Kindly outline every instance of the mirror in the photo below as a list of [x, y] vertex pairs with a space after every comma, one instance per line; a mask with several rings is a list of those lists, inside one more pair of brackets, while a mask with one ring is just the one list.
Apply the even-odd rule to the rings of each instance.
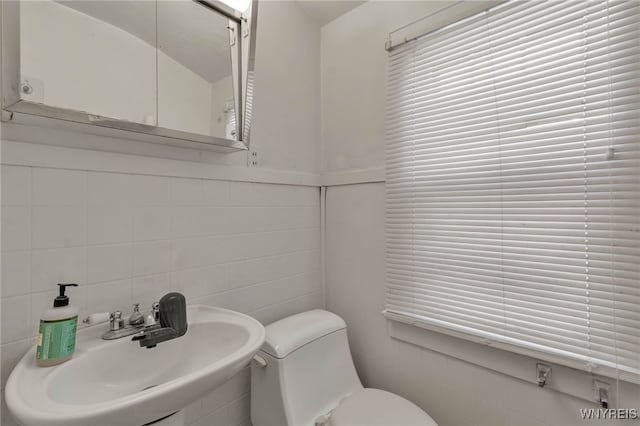
[[158, 66], [158, 126], [193, 133], [209, 135], [229, 139], [236, 139], [234, 98], [230, 39], [234, 31], [234, 22], [194, 1], [185, 0], [181, 1], [161, 1], [157, 2]]
[[[243, 14], [220, 2], [199, 0], [9, 0], [2, 3], [3, 38], [3, 110], [71, 121], [96, 126], [110, 127], [169, 138], [242, 149], [246, 149], [250, 125], [251, 83], [255, 34], [255, 5], [248, 3]], [[19, 25], [12, 24], [11, 17], [18, 18]]]
[[22, 0], [20, 4], [20, 96], [23, 100], [125, 121], [154, 125], [158, 114], [156, 98], [157, 83], [156, 68], [156, 16], [154, 3], [141, 1], [54, 1], [44, 0], [30, 1]]

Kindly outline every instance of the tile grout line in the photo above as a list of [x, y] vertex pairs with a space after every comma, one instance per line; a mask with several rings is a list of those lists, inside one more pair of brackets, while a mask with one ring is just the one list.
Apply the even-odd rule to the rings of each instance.
[[133, 307], [134, 299], [135, 299], [134, 294], [133, 269], [133, 242], [135, 239], [136, 224], [135, 221], [135, 188], [134, 176], [131, 174], [126, 174], [129, 178], [130, 203], [131, 215], [131, 243], [130, 241], [132, 257], [129, 260], [129, 268], [130, 274], [129, 278], [130, 295], [129, 306]]
[[36, 325], [31, 323], [33, 318], [33, 275], [32, 267], [33, 257], [34, 235], [34, 215], [33, 208], [34, 186], [34, 168], [29, 166], [29, 192], [28, 196], [29, 216], [29, 230], [30, 234], [29, 239], [29, 286], [29, 305], [28, 309], [29, 311], [29, 327], [32, 331]]
[[89, 271], [88, 261], [89, 259], [89, 250], [88, 246], [89, 238], [89, 175], [88, 171], [85, 171], [86, 178], [85, 197], [86, 208], [85, 209], [86, 214], [85, 219], [85, 238], [84, 257], [85, 261], [84, 270], [85, 278], [84, 285], [86, 289], [84, 299], [85, 297], [85, 312], [87, 315], [91, 314], [89, 304], [89, 287], [88, 289]]

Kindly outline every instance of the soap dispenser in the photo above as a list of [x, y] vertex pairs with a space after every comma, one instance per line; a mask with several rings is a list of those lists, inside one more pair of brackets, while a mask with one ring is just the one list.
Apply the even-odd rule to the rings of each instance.
[[59, 295], [54, 299], [53, 308], [46, 311], [42, 314], [40, 320], [36, 352], [36, 363], [40, 366], [50, 366], [62, 363], [71, 358], [75, 348], [75, 344], [77, 327], [78, 311], [76, 307], [69, 306], [69, 298], [65, 294], [66, 287], [73, 286], [77, 288], [78, 284], [58, 284], [59, 288]]

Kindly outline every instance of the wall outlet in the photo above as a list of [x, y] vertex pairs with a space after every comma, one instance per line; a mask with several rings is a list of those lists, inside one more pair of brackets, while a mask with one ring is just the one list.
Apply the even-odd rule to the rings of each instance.
[[248, 167], [259, 167], [261, 162], [260, 161], [260, 157], [258, 149], [258, 147], [252, 144], [251, 144], [249, 148], [248, 155]]

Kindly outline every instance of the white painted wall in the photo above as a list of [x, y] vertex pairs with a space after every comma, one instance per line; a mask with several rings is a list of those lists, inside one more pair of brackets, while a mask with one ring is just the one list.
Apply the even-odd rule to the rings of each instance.
[[380, 168], [384, 168], [385, 132], [386, 78], [387, 53], [383, 48], [389, 32], [418, 18], [432, 13], [451, 3], [444, 1], [369, 1], [324, 26], [322, 30], [321, 64], [322, 98], [322, 122], [323, 172], [327, 173]]
[[263, 168], [293, 170], [301, 172], [310, 172], [318, 174], [320, 167], [320, 31], [315, 22], [304, 14], [295, 1], [270, 0], [259, 3], [258, 16], [258, 40], [256, 57], [255, 98], [253, 115], [254, 121], [251, 132], [252, 137], [251, 142], [259, 148], [261, 161]]
[[[386, 72], [387, 55], [383, 47], [389, 32], [422, 16], [429, 15], [452, 2], [370, 1], [322, 27], [322, 114], [323, 182], [334, 185], [372, 181], [377, 183], [331, 186], [327, 189], [325, 263], [327, 308], [345, 318], [356, 366], [365, 385], [396, 392], [422, 406], [441, 426], [484, 425], [583, 425], [577, 409], [596, 405], [549, 388], [541, 389], [533, 384], [533, 377], [526, 381], [464, 361], [459, 358], [483, 360], [486, 356], [513, 364], [535, 364], [535, 360], [440, 335], [432, 335], [452, 356], [390, 338], [383, 315], [385, 290], [384, 217], [385, 198], [383, 176], [384, 169]], [[640, 399], [640, 387], [621, 383], [618, 407], [636, 408]], [[574, 371], [573, 375], [563, 371], [556, 379], [565, 374], [571, 375], [571, 379], [561, 379], [576, 393], [590, 394], [590, 375]], [[639, 424], [628, 421], [619, 424]]]

